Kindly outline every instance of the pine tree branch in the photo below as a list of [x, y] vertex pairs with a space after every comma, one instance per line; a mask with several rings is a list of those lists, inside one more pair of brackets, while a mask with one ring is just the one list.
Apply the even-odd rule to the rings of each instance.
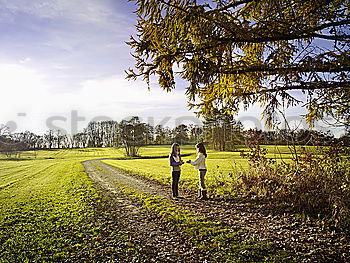
[[219, 11], [224, 11], [231, 8], [234, 8], [240, 5], [245, 4], [256, 1], [257, 0], [244, 0], [235, 2], [232, 3], [217, 9]]
[[350, 39], [350, 35], [338, 35], [340, 36], [334, 35], [334, 36], [315, 33], [311, 33], [307, 34], [286, 34], [282, 35], [258, 37], [242, 38], [237, 38], [233, 37], [227, 38], [221, 37], [223, 38], [216, 38], [215, 40], [222, 43], [222, 44], [231, 43], [261, 43], [265, 42], [282, 41], [307, 39], [314, 38], [318, 38], [332, 40], [344, 41]]
[[350, 90], [350, 82], [311, 82], [307, 83], [303, 83], [299, 85], [289, 85], [272, 88], [268, 89], [264, 89], [252, 92], [246, 92], [234, 94], [237, 96], [248, 96], [262, 94], [278, 92], [281, 92], [293, 90], [308, 90], [331, 89], [340, 88]]
[[331, 65], [327, 65], [326, 63], [326, 65], [311, 67], [313, 66], [294, 66], [294, 65], [286, 67], [276, 67], [266, 66], [250, 67], [243, 69], [237, 68], [239, 69], [232, 68], [220, 70], [215, 73], [230, 74], [242, 74], [246, 73], [263, 72], [273, 73], [290, 72], [321, 72], [326, 73], [345, 72], [350, 71], [350, 65], [337, 66]]

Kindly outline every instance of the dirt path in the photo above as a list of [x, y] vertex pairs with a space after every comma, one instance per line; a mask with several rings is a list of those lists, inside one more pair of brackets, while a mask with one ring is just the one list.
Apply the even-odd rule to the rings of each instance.
[[207, 201], [196, 201], [195, 194], [184, 190], [179, 192], [185, 199], [171, 200], [169, 186], [143, 178], [129, 175], [118, 170], [97, 160], [83, 162], [86, 171], [101, 191], [105, 192], [128, 223], [129, 231], [133, 234], [135, 241], [144, 253], [148, 253], [150, 262], [211, 262], [210, 255], [198, 250], [183, 233], [178, 233], [170, 227], [163, 224], [161, 220], [156, 220], [156, 215], [144, 209], [141, 204], [132, 200], [119, 189], [123, 185], [141, 192], [169, 199], [180, 207], [205, 217], [206, 219], [219, 224], [224, 228], [228, 228], [238, 232], [242, 240], [252, 240], [258, 242], [271, 242], [274, 247], [291, 251], [300, 262], [350, 262], [350, 245], [344, 241], [345, 236], [315, 222], [297, 220], [293, 215], [285, 213], [277, 213], [266, 206], [241, 200], [212, 199]]

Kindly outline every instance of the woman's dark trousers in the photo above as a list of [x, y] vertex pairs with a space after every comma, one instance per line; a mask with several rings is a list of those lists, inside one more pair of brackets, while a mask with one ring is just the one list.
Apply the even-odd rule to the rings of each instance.
[[173, 197], [178, 197], [178, 184], [180, 176], [180, 171], [172, 171], [172, 193]]

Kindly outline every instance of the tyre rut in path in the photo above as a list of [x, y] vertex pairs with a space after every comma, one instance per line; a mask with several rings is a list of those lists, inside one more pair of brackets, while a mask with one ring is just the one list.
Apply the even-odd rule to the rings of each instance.
[[144, 249], [144, 253], [150, 253], [150, 261], [159, 262], [210, 262], [210, 255], [197, 249], [184, 234], [175, 232], [156, 220], [154, 214], [145, 210], [140, 203], [135, 202], [123, 194], [119, 187], [123, 185], [138, 191], [166, 198], [177, 204], [182, 208], [204, 217], [208, 220], [218, 223], [224, 228], [239, 232], [242, 240], [253, 240], [259, 242], [272, 242], [276, 248], [289, 250], [302, 262], [347, 262], [350, 258], [350, 245], [344, 241], [345, 236], [315, 222], [296, 220], [293, 215], [286, 213], [277, 213], [263, 205], [259, 205], [243, 200], [212, 199], [204, 202], [196, 200], [194, 194], [181, 188], [184, 199], [172, 200], [169, 186], [144, 178], [127, 174], [98, 160], [90, 160], [83, 163], [88, 174], [98, 187], [100, 189], [107, 192], [109, 196], [130, 226], [133, 233], [140, 238], [139, 242]]
[[197, 253], [197, 249], [186, 237], [183, 233], [179, 233], [168, 227], [158, 218], [151, 212], [144, 209], [141, 203], [135, 201], [129, 198], [120, 190], [119, 186], [127, 186], [138, 191], [155, 194], [159, 196], [167, 196], [167, 189], [159, 189], [135, 177], [126, 174], [96, 160], [83, 162], [86, 171], [97, 187], [114, 204], [114, 210], [118, 211], [122, 221], [127, 223], [122, 225], [126, 227], [125, 232], [131, 234], [133, 243], [128, 243], [132, 246], [137, 246], [140, 251], [146, 257], [145, 262], [210, 262], [207, 255]]

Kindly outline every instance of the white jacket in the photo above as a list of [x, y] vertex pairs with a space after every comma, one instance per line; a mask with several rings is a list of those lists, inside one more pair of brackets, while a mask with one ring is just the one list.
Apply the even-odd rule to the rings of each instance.
[[195, 161], [191, 161], [190, 165], [196, 166], [193, 168], [198, 169], [207, 169], [206, 166], [205, 162], [206, 158], [204, 154], [202, 153], [198, 153], [197, 157]]

